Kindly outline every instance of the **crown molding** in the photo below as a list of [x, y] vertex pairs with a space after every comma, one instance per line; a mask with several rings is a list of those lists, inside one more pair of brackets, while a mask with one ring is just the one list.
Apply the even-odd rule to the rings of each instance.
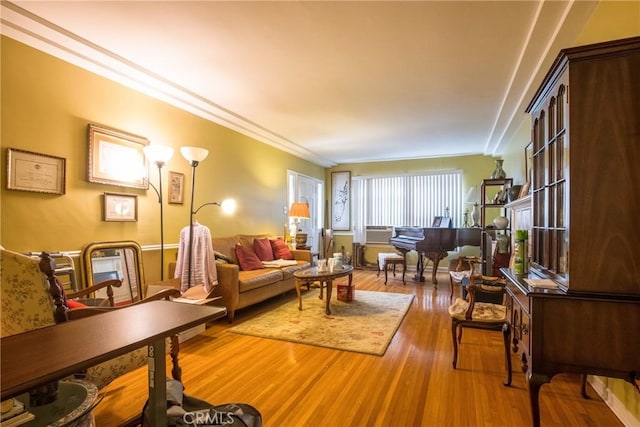
[[8, 1], [2, 1], [0, 8], [1, 34], [11, 38], [50, 55], [171, 105], [288, 153], [323, 167], [331, 167], [337, 164], [332, 161], [322, 157], [269, 130], [262, 126], [245, 118], [142, 67], [60, 27]]

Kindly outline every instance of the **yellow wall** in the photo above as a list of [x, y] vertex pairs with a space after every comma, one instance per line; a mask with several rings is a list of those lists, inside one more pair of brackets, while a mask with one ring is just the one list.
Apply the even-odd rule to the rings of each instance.
[[[495, 159], [489, 156], [477, 155], [463, 156], [439, 158], [431, 158], [399, 161], [343, 164], [327, 170], [326, 182], [331, 183], [331, 172], [338, 171], [350, 171], [353, 177], [359, 176], [380, 175], [406, 174], [429, 171], [463, 170], [462, 187], [464, 191], [475, 185], [479, 186], [483, 179], [488, 179], [494, 171], [495, 165]], [[344, 247], [345, 252], [351, 252], [353, 240], [352, 230], [348, 232], [334, 232], [334, 247], [338, 250]], [[388, 252], [390, 248], [388, 247], [374, 245], [366, 248], [365, 255], [366, 262], [375, 264], [378, 252]], [[505, 163], [503, 168], [509, 177], [521, 168], [520, 164], [509, 164]], [[465, 248], [470, 250], [469, 254], [479, 254], [479, 248]], [[448, 266], [448, 258], [441, 262], [440, 266], [444, 267]], [[409, 264], [415, 264], [415, 260], [408, 258]], [[330, 188], [327, 188], [328, 200], [330, 201]], [[523, 162], [524, 156], [524, 147], [522, 153], [523, 159], [517, 161]], [[515, 179], [514, 185], [522, 182]]]
[[[176, 244], [181, 229], [189, 223], [190, 166], [179, 153], [179, 146], [190, 145], [209, 148], [209, 156], [197, 167], [195, 205], [232, 196], [239, 203], [234, 217], [225, 217], [217, 206], [205, 207], [197, 215], [197, 220], [211, 228], [212, 234], [218, 236], [257, 232], [281, 233], [284, 219], [283, 208], [286, 204], [286, 170], [290, 169], [320, 179], [324, 179], [325, 169], [233, 131], [188, 113], [26, 46], [6, 37], [2, 37], [2, 90], [1, 133], [3, 178], [5, 182], [6, 148], [10, 147], [66, 158], [66, 195], [56, 195], [6, 190], [6, 182], [1, 187], [0, 244], [14, 251], [58, 250], [67, 251], [79, 250], [88, 242], [130, 239], [145, 245], [159, 245], [159, 206], [155, 192], [87, 182], [87, 123], [96, 123], [146, 137], [152, 142], [174, 147], [176, 151], [163, 172], [165, 198], [168, 170], [185, 173], [185, 201], [183, 205], [165, 204], [165, 245]], [[138, 195], [138, 222], [102, 222], [102, 195], [105, 191]], [[145, 272], [149, 282], [159, 279], [159, 255], [154, 252], [145, 253]], [[157, 168], [150, 168], [150, 182], [158, 184]], [[173, 259], [169, 253], [164, 262]]]

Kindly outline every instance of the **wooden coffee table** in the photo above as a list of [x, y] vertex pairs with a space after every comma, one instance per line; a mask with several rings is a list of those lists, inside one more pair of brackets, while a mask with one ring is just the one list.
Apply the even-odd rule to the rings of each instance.
[[[301, 270], [294, 272], [295, 282], [295, 286], [298, 297], [299, 306], [299, 310], [302, 310], [302, 304], [301, 287], [303, 283], [308, 283], [312, 281], [318, 281], [325, 285], [327, 289], [326, 296], [326, 307], [325, 311], [327, 315], [331, 315], [330, 302], [332, 291], [332, 286], [333, 280], [342, 277], [348, 276], [348, 287], [352, 287], [352, 278], [353, 266], [349, 265], [345, 265], [340, 269], [335, 269], [332, 271], [319, 271], [317, 266]], [[322, 299], [322, 294], [320, 296]]]

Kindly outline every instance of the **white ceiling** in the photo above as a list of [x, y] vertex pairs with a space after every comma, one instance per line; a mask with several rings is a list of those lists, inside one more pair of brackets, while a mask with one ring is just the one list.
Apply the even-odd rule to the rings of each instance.
[[477, 154], [498, 155], [526, 118], [524, 109], [560, 48], [572, 45], [597, 2], [579, 1], [424, 1], [333, 2], [209, 1], [186, 2], [176, 1], [2, 1], [2, 33], [58, 57], [159, 98], [211, 120], [323, 166], [345, 163]]

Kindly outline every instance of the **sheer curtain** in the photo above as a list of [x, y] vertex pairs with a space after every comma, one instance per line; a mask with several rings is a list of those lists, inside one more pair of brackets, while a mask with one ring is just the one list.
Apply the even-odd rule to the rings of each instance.
[[395, 176], [367, 177], [354, 177], [352, 181], [352, 197], [354, 242], [365, 242], [365, 226], [405, 226], [430, 227], [435, 216], [450, 216], [454, 227], [462, 226], [463, 208], [461, 181], [462, 171], [448, 171], [442, 172]]

